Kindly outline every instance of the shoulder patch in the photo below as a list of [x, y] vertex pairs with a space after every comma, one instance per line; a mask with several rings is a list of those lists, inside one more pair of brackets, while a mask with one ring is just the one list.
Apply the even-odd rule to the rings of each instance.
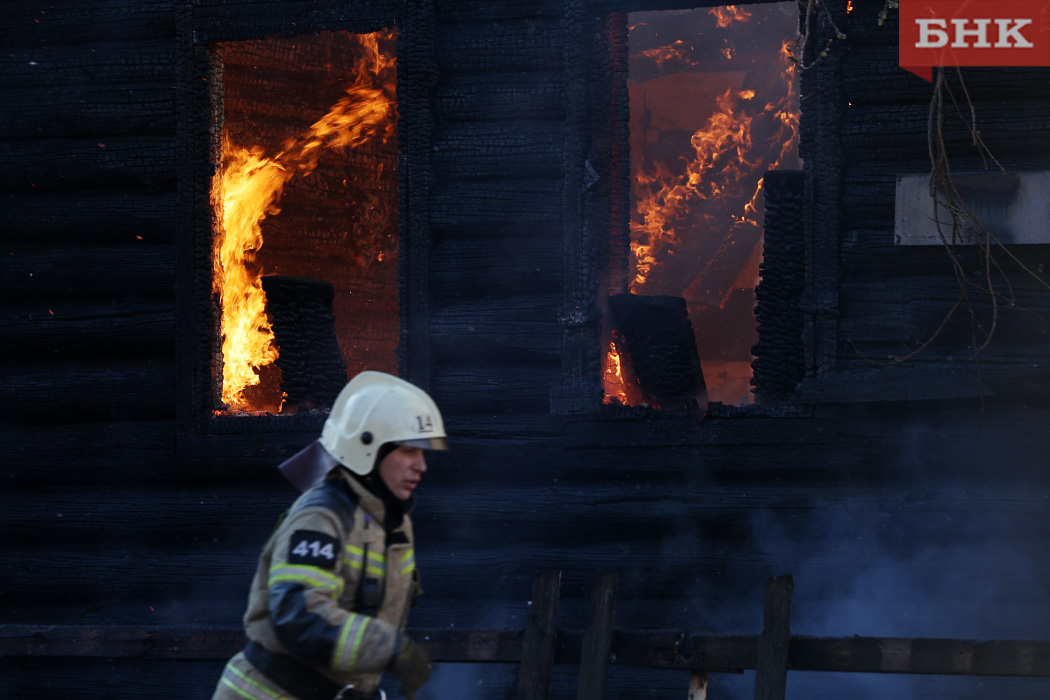
[[289, 550], [287, 561], [291, 564], [303, 564], [325, 569], [335, 569], [339, 558], [339, 548], [336, 538], [326, 533], [310, 530], [296, 530], [292, 535], [289, 541]]
[[348, 532], [352, 528], [354, 512], [357, 506], [356, 495], [341, 480], [329, 479], [308, 492], [298, 505], [297, 510], [313, 506], [323, 507], [335, 513], [340, 520], [345, 531]]

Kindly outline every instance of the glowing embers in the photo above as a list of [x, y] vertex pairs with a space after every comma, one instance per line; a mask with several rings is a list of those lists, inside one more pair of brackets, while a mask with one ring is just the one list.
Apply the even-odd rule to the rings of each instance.
[[[222, 363], [221, 401], [234, 411], [281, 411], [286, 394], [290, 394], [285, 413], [325, 404], [349, 376], [365, 368], [396, 372], [396, 347], [399, 335], [397, 284], [397, 178], [395, 32], [389, 30], [363, 36], [342, 32], [292, 38], [229, 42], [217, 48], [221, 60], [222, 114], [221, 150], [211, 191], [215, 215], [213, 286], [221, 309]], [[263, 275], [281, 276], [266, 287], [283, 290], [279, 313], [290, 319], [316, 318], [312, 325], [284, 324], [297, 330], [284, 338], [264, 293]], [[329, 346], [328, 371], [310, 374], [317, 360], [308, 353]], [[282, 389], [281, 371], [297, 378], [295, 390]], [[332, 362], [343, 366], [341, 371], [331, 371]]]
[[[630, 14], [630, 36], [631, 266], [623, 283], [610, 285], [641, 296], [684, 297], [696, 341], [709, 399], [734, 404], [750, 401], [751, 347], [757, 340], [754, 301], [762, 253], [762, 174], [769, 169], [797, 168], [798, 106], [794, 70], [788, 51], [797, 33], [797, 4], [783, 3]], [[606, 360], [606, 403], [654, 402], [643, 385], [635, 397], [618, 377], [615, 367], [624, 365], [623, 349], [613, 342]]]

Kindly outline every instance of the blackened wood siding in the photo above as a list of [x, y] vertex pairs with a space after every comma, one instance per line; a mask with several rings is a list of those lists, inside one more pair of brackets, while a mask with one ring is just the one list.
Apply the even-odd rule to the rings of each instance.
[[[820, 203], [841, 220], [824, 222], [822, 258], [838, 268], [806, 283], [838, 299], [831, 348], [809, 347], [837, 370], [788, 413], [721, 409], [705, 420], [633, 409], [601, 415], [551, 416], [550, 391], [566, 379], [559, 312], [566, 296], [565, 240], [576, 214], [564, 199], [579, 186], [565, 172], [580, 168], [573, 95], [574, 24], [588, 13], [656, 7], [655, 2], [574, 3], [543, 1], [440, 0], [434, 4], [431, 183], [425, 203], [431, 243], [427, 273], [428, 379], [449, 423], [454, 450], [434, 456], [415, 514], [425, 595], [412, 620], [417, 626], [524, 628], [533, 576], [538, 569], [563, 569], [559, 626], [583, 629], [595, 569], [620, 570], [616, 626], [757, 634], [766, 577], [790, 572], [796, 583], [792, 629], [802, 634], [992, 637], [1045, 637], [1050, 579], [1046, 336], [1034, 315], [1004, 310], [995, 342], [981, 357], [981, 378], [992, 397], [931, 401], [960, 367], [971, 375], [965, 324], [898, 372], [886, 373], [859, 356], [898, 353], [936, 327], [956, 289], [943, 251], [893, 245], [893, 184], [897, 172], [924, 172], [928, 85], [896, 67], [896, 12], [881, 30], [872, 25], [882, 2], [854, 2], [840, 76], [814, 73], [814, 84], [842, 90], [842, 130], [822, 136], [841, 145], [843, 170], [823, 174], [826, 189], [841, 180], [841, 201]], [[305, 430], [260, 433], [226, 424], [227, 434], [187, 435], [175, 394], [198, 368], [176, 365], [176, 251], [187, 205], [175, 192], [185, 135], [176, 131], [177, 23], [188, 7], [170, 0], [17, 1], [5, 7], [0, 153], [8, 167], [0, 178], [0, 356], [2, 477], [0, 623], [117, 625], [238, 623], [259, 548], [294, 494], [273, 467], [309, 439]], [[27, 699], [208, 697], [222, 665], [216, 662], [0, 658], [0, 695]], [[1045, 71], [966, 72], [985, 138], [1011, 166], [1046, 168]], [[257, 31], [288, 30], [282, 18], [300, 11], [311, 27], [351, 22], [352, 4], [304, 2], [201, 2], [194, 5], [206, 34], [227, 38], [257, 20]], [[443, 668], [420, 697], [511, 698], [516, 669], [496, 665]], [[688, 675], [611, 666], [609, 698], [685, 696]], [[969, 680], [922, 679], [880, 690], [882, 696], [958, 697], [972, 690]], [[788, 675], [806, 697], [828, 700], [862, 692], [847, 679]], [[982, 695], [1046, 698], [1045, 682], [984, 680]], [[1048, 316], [1048, 293], [1008, 266], [1021, 305]], [[750, 677], [714, 676], [711, 697], [751, 697]], [[554, 698], [573, 698], [576, 668], [554, 668]], [[1047, 255], [1042, 245], [1020, 251], [1033, 268]], [[967, 149], [966, 131], [951, 127], [952, 149]], [[820, 133], [811, 109], [803, 131]]]

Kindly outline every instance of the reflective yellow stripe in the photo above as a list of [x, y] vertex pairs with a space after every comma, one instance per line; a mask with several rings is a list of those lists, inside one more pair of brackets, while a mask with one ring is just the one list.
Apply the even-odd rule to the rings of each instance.
[[261, 699], [244, 691], [240, 688], [234, 684], [227, 678], [223, 676], [222, 682], [236, 693], [241, 696], [249, 700], [261, 700]]
[[[270, 697], [278, 700], [283, 696], [271, 690], [244, 675], [241, 671], [228, 664], [225, 670], [231, 672], [239, 678], [240, 680]], [[250, 695], [244, 690], [229, 680], [224, 672], [222, 680], [225, 683], [239, 694], [251, 700], [260, 700], [259, 696]]]
[[349, 665], [351, 669], [355, 666], [357, 660], [357, 656], [360, 648], [360, 644], [365, 630], [369, 623], [369, 619], [365, 617], [362, 617], [360, 626], [355, 637], [351, 651], [349, 662]]
[[351, 613], [343, 625], [335, 651], [333, 662], [333, 667], [337, 670], [349, 671], [349, 668], [343, 669], [339, 668], [339, 663], [343, 658], [347, 641], [352, 627], [357, 621], [357, 613]]
[[364, 570], [378, 577], [385, 577], [385, 567], [386, 557], [382, 553], [367, 551], [367, 558], [369, 562], [374, 562], [380, 566], [375, 566], [370, 563], [365, 563], [365, 550], [351, 545], [346, 545], [345, 549], [349, 555], [343, 559], [351, 569], [359, 571]]
[[414, 549], [410, 549], [402, 556], [401, 563], [402, 563], [401, 570], [401, 574], [406, 574], [415, 570]]
[[329, 588], [339, 593], [343, 591], [344, 580], [334, 574], [314, 566], [304, 565], [286, 565], [277, 567], [271, 571], [268, 583], [271, 586], [279, 582], [293, 582], [302, 583], [321, 588]]
[[[359, 614], [351, 613], [343, 624], [336, 647], [333, 653], [332, 662], [332, 668], [339, 672], [354, 672], [362, 638], [371, 618]], [[347, 643], [352, 639], [352, 643]]]

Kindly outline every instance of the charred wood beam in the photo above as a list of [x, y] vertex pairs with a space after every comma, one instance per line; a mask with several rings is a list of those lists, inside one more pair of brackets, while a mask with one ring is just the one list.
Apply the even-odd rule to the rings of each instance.
[[555, 322], [553, 310], [556, 301], [551, 295], [515, 296], [509, 295], [499, 303], [470, 301], [445, 306], [432, 314], [432, 342], [437, 359], [449, 362], [486, 362], [499, 361], [524, 365], [536, 363], [547, 364], [560, 355], [560, 331]]
[[448, 305], [472, 300], [516, 296], [536, 298], [560, 286], [562, 282], [561, 271], [551, 252], [560, 242], [557, 229], [532, 231], [526, 238], [474, 235], [451, 237], [446, 235], [435, 241], [431, 253], [430, 293]]
[[433, 187], [430, 199], [430, 218], [436, 236], [446, 231], [475, 232], [493, 235], [506, 229], [523, 230], [560, 228], [562, 211], [561, 180], [506, 180], [470, 183], [438, 183]]
[[438, 19], [443, 22], [464, 21], [489, 21], [552, 18], [557, 18], [564, 7], [561, 0], [517, 0], [512, 3], [494, 3], [489, 0], [436, 0], [435, 7]]
[[115, 362], [83, 361], [44, 365], [38, 362], [26, 365], [7, 364], [0, 371], [0, 380], [6, 388], [6, 400], [0, 404], [0, 420], [15, 423], [58, 423], [76, 420], [97, 420], [127, 418], [154, 419], [167, 418], [174, 415], [174, 361], [167, 359]]
[[560, 355], [557, 359], [523, 365], [495, 362], [468, 366], [452, 365], [446, 366], [436, 365], [432, 371], [432, 385], [436, 400], [447, 412], [537, 413], [549, 410], [549, 389], [561, 379]]
[[[788, 485], [750, 489], [744, 505], [730, 487], [692, 488], [690, 502], [681, 502], [682, 478], [646, 481], [646, 501], [626, 500], [621, 487], [606, 486], [593, 479], [558, 479], [563, 488], [553, 492], [548, 483], [502, 488], [499, 501], [487, 505], [483, 498], [490, 488], [429, 483], [426, 488], [426, 510], [417, 520], [435, 540], [446, 533], [472, 532], [471, 522], [492, 522], [500, 532], [474, 532], [469, 547], [500, 547], [534, 554], [528, 541], [555, 542], [564, 531], [578, 532], [574, 545], [599, 547], [610, 542], [659, 543], [659, 534], [638, 535], [636, 522], [647, 518], [656, 533], [673, 529], [676, 521], [686, 517], [703, 536], [706, 549], [717, 539], [720, 547], [747, 534], [752, 513], [773, 513], [782, 518], [867, 516], [914, 519], [932, 511], [954, 520], [979, 511], [990, 517], [1036, 523], [1045, 513], [1045, 500], [1021, 486], [997, 486], [975, 495], [962, 487], [945, 488], [904, 503], [900, 498], [870, 495], [860, 486], [822, 487], [822, 496], [837, 502], [814, 503], [812, 479], [795, 479]], [[19, 488], [0, 495], [0, 530], [18, 534], [20, 544], [93, 548], [110, 533], [121, 532], [124, 546], [154, 546], [175, 551], [189, 546], [209, 550], [215, 539], [221, 539], [223, 550], [236, 543], [250, 548], [267, 535], [275, 515], [295, 499], [291, 487], [278, 481], [276, 461], [252, 466], [253, 484], [243, 485], [232, 472], [225, 481], [165, 484], [162, 478], [109, 487], [77, 483], [74, 490], [55, 490], [57, 468], [40, 465], [41, 456], [22, 452], [23, 443], [12, 443], [25, 465], [15, 463], [0, 473], [5, 479], [17, 469], [36, 468], [45, 472], [36, 485], [19, 482]], [[565, 511], [557, 522], [536, 523], [533, 508]], [[1010, 539], [1013, 544], [1041, 542], [1046, 533], [1037, 528]], [[468, 481], [481, 471], [457, 465], [456, 481]], [[674, 504], [673, 515], [654, 515], [653, 504]], [[743, 557], [760, 558], [761, 552], [743, 545], [734, 548]], [[153, 457], [166, 466], [163, 456], [140, 449], [140, 455]], [[650, 478], [639, 470], [634, 478]], [[431, 554], [440, 562], [442, 553]]]
[[510, 71], [466, 76], [451, 76], [441, 82], [435, 90], [434, 103], [435, 116], [443, 123], [507, 121], [520, 118], [524, 113], [534, 120], [563, 120], [565, 115], [563, 99], [564, 75], [558, 71], [539, 71], [533, 72]]
[[0, 257], [0, 297], [12, 302], [17, 300], [34, 302], [74, 298], [84, 301], [91, 299], [171, 299], [174, 293], [174, 257], [172, 247], [164, 245], [150, 246], [141, 243], [137, 245], [37, 249], [8, 251]]
[[174, 52], [170, 36], [154, 40], [128, 39], [117, 42], [108, 38], [105, 47], [93, 43], [73, 45], [54, 44], [54, 36], [49, 37], [48, 48], [19, 48], [7, 43], [0, 57], [0, 71], [4, 76], [4, 87], [8, 89], [46, 88], [51, 89], [76, 88], [99, 88], [104, 85], [143, 86], [153, 83], [163, 83], [164, 87], [173, 91], [175, 77]]
[[100, 358], [166, 357], [174, 355], [174, 305], [167, 302], [131, 302], [88, 305], [55, 300], [57, 303], [9, 306], [7, 314], [0, 319], [0, 358], [23, 360], [50, 358], [82, 360]]
[[561, 122], [532, 120], [480, 124], [470, 123], [440, 126], [434, 132], [433, 165], [436, 174], [442, 182], [469, 180], [552, 179], [562, 175], [563, 137]]
[[[720, 6], [726, 4], [721, 0], [587, 0], [586, 5], [588, 9], [600, 12], [635, 12], [653, 10], [664, 10], [691, 9], [699, 7], [711, 7]], [[757, 4], [769, 2], [777, 2], [781, 0], [750, 0], [749, 4]]]
[[[1018, 640], [974, 640], [853, 637], [827, 638], [792, 636], [789, 647], [789, 661], [793, 670], [844, 672], [987, 676], [1050, 677], [1050, 642]], [[200, 660], [224, 660], [244, 647], [245, 640], [240, 626], [103, 626], [97, 627], [66, 625], [45, 626], [0, 624], [0, 657], [68, 657]], [[646, 665], [658, 669], [732, 672], [755, 668], [757, 640], [755, 636], [726, 637], [691, 635], [679, 632], [617, 632], [613, 633], [612, 652], [618, 665]], [[487, 662], [514, 663], [522, 660], [522, 630], [465, 630], [410, 628], [409, 633], [427, 648], [436, 662]], [[558, 630], [554, 662], [562, 664], [579, 664], [584, 634]]]
[[[929, 102], [904, 104], [855, 105], [846, 110], [842, 120], [841, 135], [843, 149], [850, 157], [851, 161], [873, 159], [881, 161], [900, 160], [928, 160], [927, 136], [929, 117]], [[1030, 152], [1034, 144], [1050, 144], [1050, 100], [1043, 99], [976, 101], [973, 107], [979, 116], [982, 139], [996, 157], [1009, 154]], [[944, 139], [951, 155], [953, 151], [961, 155], [974, 155], [972, 132], [963, 121], [949, 113], [944, 123]]]
[[176, 199], [174, 194], [93, 194], [89, 195], [7, 195], [2, 197], [3, 206], [0, 212], [0, 226], [9, 245], [14, 244], [40, 246], [59, 244], [63, 246], [93, 244], [135, 244], [140, 248], [144, 247], [138, 241], [154, 244], [173, 244], [175, 240], [174, 225]]
[[555, 625], [559, 600], [560, 572], [548, 570], [537, 574], [534, 581], [529, 606], [528, 622], [523, 634], [521, 652], [521, 664], [519, 670], [517, 696], [518, 700], [546, 700], [549, 696], [549, 691], [555, 657], [558, 632]]
[[238, 0], [226, 0], [194, 7], [194, 37], [197, 42], [206, 43], [243, 39], [252, 39], [275, 34], [286, 36], [309, 32], [346, 30], [355, 33], [368, 33], [399, 24], [402, 19], [404, 4], [403, 0], [359, 0], [351, 4], [334, 0], [264, 0], [253, 2]]
[[124, 0], [77, 0], [44, 6], [34, 0], [17, 0], [5, 6], [5, 48], [14, 46], [39, 48], [44, 51], [65, 44], [84, 44], [96, 42], [109, 47], [113, 42], [123, 40], [171, 39], [175, 36], [174, 17], [171, 0], [144, 0], [130, 4]]
[[31, 193], [85, 189], [96, 189], [100, 186], [131, 192], [148, 192], [173, 191], [175, 186], [175, 137], [169, 136], [118, 136], [104, 139], [30, 139], [0, 142], [0, 158], [7, 166], [0, 175], [0, 191]]
[[516, 71], [554, 71], [563, 68], [563, 38], [561, 22], [556, 19], [529, 19], [500, 22], [466, 22], [453, 25], [438, 25], [436, 37], [436, 56], [438, 68], [446, 75]]
[[[912, 103], [929, 105], [933, 89], [932, 85], [899, 67], [897, 35], [893, 34], [893, 43], [882, 46], [852, 46], [844, 61], [843, 85], [846, 99], [856, 107], [865, 104]], [[1027, 98], [1044, 99], [1050, 98], [1050, 87], [1044, 79], [1045, 71], [1039, 68], [967, 68], [962, 69], [963, 80], [970, 97], [976, 101], [1023, 99]], [[965, 98], [955, 68], [946, 70], [945, 77], [947, 84], [961, 101]]]
[[90, 137], [97, 141], [114, 138], [147, 134], [165, 136], [175, 132], [174, 100], [175, 96], [170, 81], [158, 84], [108, 86], [84, 85], [0, 90], [0, 99], [6, 108], [0, 115], [0, 140]]

